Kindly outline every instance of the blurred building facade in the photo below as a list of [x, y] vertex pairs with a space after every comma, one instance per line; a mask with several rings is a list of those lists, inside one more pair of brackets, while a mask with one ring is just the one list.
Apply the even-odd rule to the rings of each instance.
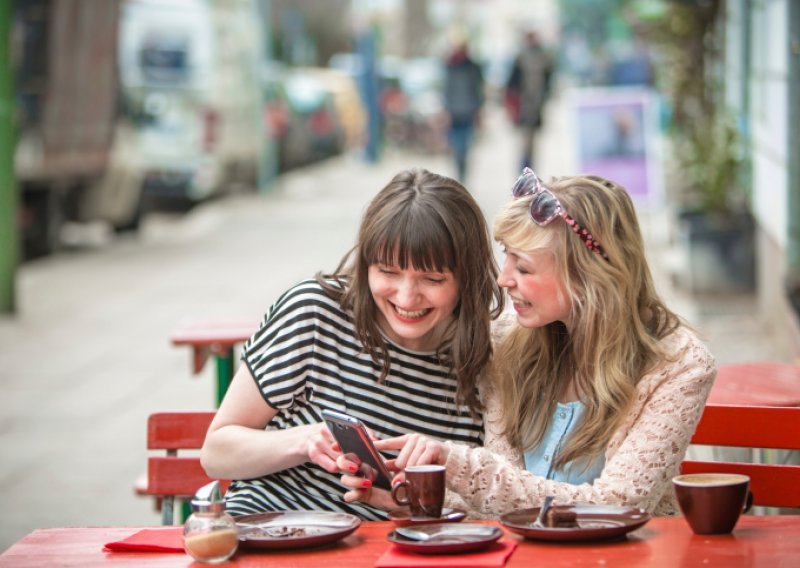
[[800, 152], [800, 4], [790, 0], [728, 0], [726, 7], [725, 30], [725, 92], [727, 105], [734, 111], [743, 140], [743, 148], [750, 186], [750, 207], [756, 221], [756, 275], [758, 308], [764, 320], [768, 322], [794, 358], [800, 357]]

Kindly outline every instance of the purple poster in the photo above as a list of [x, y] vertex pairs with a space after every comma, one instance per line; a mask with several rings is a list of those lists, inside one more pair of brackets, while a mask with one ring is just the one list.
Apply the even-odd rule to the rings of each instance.
[[578, 169], [581, 173], [600, 175], [616, 182], [625, 187], [638, 206], [649, 208], [662, 203], [662, 193], [660, 155], [657, 147], [658, 125], [658, 99], [651, 90], [637, 88], [604, 88], [600, 89], [574, 89], [571, 94], [577, 144], [577, 159]]

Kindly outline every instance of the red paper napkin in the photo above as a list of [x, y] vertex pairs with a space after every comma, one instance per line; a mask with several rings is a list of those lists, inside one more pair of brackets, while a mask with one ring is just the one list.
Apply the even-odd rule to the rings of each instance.
[[183, 539], [183, 526], [152, 529], [143, 529], [122, 540], [105, 544], [104, 550], [119, 552], [184, 552]]
[[444, 554], [428, 555], [402, 551], [396, 545], [392, 544], [388, 548], [375, 563], [375, 568], [436, 568], [440, 567], [455, 568], [475, 568], [479, 567], [492, 568], [502, 568], [518, 545], [518, 541], [505, 538], [501, 539], [483, 550], [470, 553], [456, 554]]

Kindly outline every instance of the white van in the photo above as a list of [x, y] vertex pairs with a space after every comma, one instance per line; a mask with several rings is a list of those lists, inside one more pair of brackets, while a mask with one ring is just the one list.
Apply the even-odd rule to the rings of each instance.
[[[145, 173], [144, 183], [146, 195], [196, 202], [225, 190], [231, 173], [254, 172], [261, 146], [261, 122], [257, 117], [260, 95], [251, 72], [257, 52], [257, 34], [252, 31], [254, 16], [251, 0], [226, 3], [226, 14], [206, 0], [126, 0], [122, 6], [119, 59], [121, 92], [127, 113], [135, 125], [134, 150]], [[232, 35], [229, 22], [241, 13], [250, 18]], [[230, 62], [237, 58], [238, 68]]]

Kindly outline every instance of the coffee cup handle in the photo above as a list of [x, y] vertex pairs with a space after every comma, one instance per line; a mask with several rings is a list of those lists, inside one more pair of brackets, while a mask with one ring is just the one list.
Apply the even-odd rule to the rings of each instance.
[[743, 509], [743, 513], [748, 513], [752, 507], [754, 498], [753, 493], [749, 490], [748, 489], [747, 493], [744, 506]]
[[[392, 486], [391, 493], [392, 497], [397, 504], [402, 505], [410, 505], [409, 491], [408, 489], [409, 485], [408, 481], [403, 481], [396, 484]], [[398, 495], [401, 489], [405, 492], [404, 498]]]

